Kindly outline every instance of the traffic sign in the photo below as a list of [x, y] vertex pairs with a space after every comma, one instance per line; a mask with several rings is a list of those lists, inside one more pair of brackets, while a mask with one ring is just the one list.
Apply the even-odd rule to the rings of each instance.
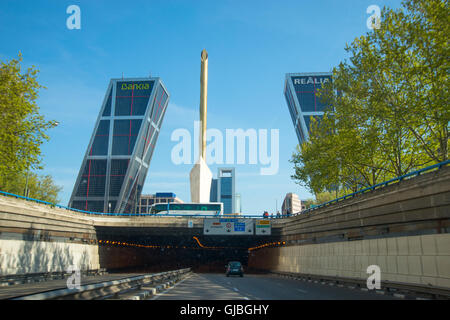
[[255, 220], [255, 235], [271, 235], [271, 224], [270, 220], [266, 219], [262, 219], [264, 220]]
[[254, 224], [253, 219], [246, 219], [230, 218], [226, 219], [216, 218], [204, 218], [204, 235], [254, 235]]

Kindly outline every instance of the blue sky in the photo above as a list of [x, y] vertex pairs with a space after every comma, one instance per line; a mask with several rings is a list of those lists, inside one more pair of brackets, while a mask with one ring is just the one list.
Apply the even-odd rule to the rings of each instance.
[[[400, 7], [400, 0], [385, 1], [375, 0], [262, 1], [246, 0], [237, 1], [209, 0], [172, 1], [168, 0], [122, 1], [109, 1], [97, 0], [81, 1], [49, 0], [45, 1], [1, 0], [0, 5], [0, 59], [13, 59], [21, 50], [25, 66], [35, 65], [40, 71], [39, 80], [47, 89], [41, 91], [38, 103], [42, 114], [59, 122], [59, 126], [49, 132], [51, 140], [42, 146], [45, 167], [41, 174], [51, 174], [63, 190], [60, 196], [62, 204], [67, 204], [101, 105], [110, 78], [135, 77], [160, 76], [171, 95], [169, 104], [144, 188], [144, 194], [169, 190], [185, 201], [190, 201], [189, 175], [192, 165], [174, 165], [171, 160], [171, 150], [177, 143], [170, 139], [172, 132], [181, 127], [193, 132], [194, 120], [198, 119], [199, 95], [200, 51], [207, 48], [209, 56], [208, 111], [208, 127], [220, 129], [225, 134], [225, 129], [279, 129], [279, 170], [276, 175], [260, 176], [261, 165], [236, 165], [236, 191], [241, 194], [243, 212], [249, 214], [260, 214], [265, 210], [274, 211], [277, 202], [279, 210], [286, 192], [296, 192], [302, 200], [313, 196], [290, 179], [293, 169], [289, 160], [298, 142], [283, 94], [284, 74], [294, 72], [328, 72], [346, 57], [344, 46], [355, 38], [367, 32], [366, 21], [370, 15], [366, 11], [370, 5]], [[66, 27], [67, 7], [74, 4], [81, 8], [81, 30], [70, 30]], [[216, 176], [218, 165], [210, 165], [212, 172]]]

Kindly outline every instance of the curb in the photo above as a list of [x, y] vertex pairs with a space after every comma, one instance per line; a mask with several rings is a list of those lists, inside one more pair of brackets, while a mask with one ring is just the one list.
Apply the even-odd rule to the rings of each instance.
[[172, 286], [179, 281], [175, 280], [171, 280], [167, 282], [152, 288], [150, 288], [147, 290], [145, 290], [140, 293], [133, 296], [131, 296], [125, 299], [126, 300], [144, 300], [150, 297], [155, 295], [157, 293]]

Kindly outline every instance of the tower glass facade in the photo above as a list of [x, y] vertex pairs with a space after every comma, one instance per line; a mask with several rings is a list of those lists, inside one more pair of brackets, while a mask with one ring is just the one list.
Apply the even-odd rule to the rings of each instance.
[[228, 214], [235, 213], [236, 208], [235, 203], [236, 202], [235, 197], [235, 168], [218, 168], [217, 189], [217, 201], [222, 202], [224, 207], [223, 212], [224, 214]]
[[218, 180], [216, 179], [212, 179], [211, 183], [210, 196], [210, 202], [218, 202], [217, 197], [217, 186]]
[[68, 206], [78, 209], [97, 212], [131, 213], [135, 212], [162, 123], [170, 96], [159, 78], [146, 78], [144, 79], [112, 79], [110, 83], [102, 106], [78, 176]]
[[329, 106], [323, 104], [317, 96], [317, 90], [321, 89], [323, 84], [332, 81], [331, 73], [292, 73], [286, 74], [285, 87], [284, 92], [289, 111], [299, 142], [301, 143], [309, 139], [309, 133], [311, 118], [312, 117], [319, 121], [323, 116], [324, 112]]

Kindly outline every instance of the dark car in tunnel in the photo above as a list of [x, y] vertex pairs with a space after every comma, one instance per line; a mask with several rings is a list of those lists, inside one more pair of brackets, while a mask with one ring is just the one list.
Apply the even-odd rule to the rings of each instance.
[[238, 261], [230, 261], [226, 267], [226, 275], [227, 277], [231, 275], [238, 275], [243, 278], [243, 274], [244, 272], [242, 264]]

